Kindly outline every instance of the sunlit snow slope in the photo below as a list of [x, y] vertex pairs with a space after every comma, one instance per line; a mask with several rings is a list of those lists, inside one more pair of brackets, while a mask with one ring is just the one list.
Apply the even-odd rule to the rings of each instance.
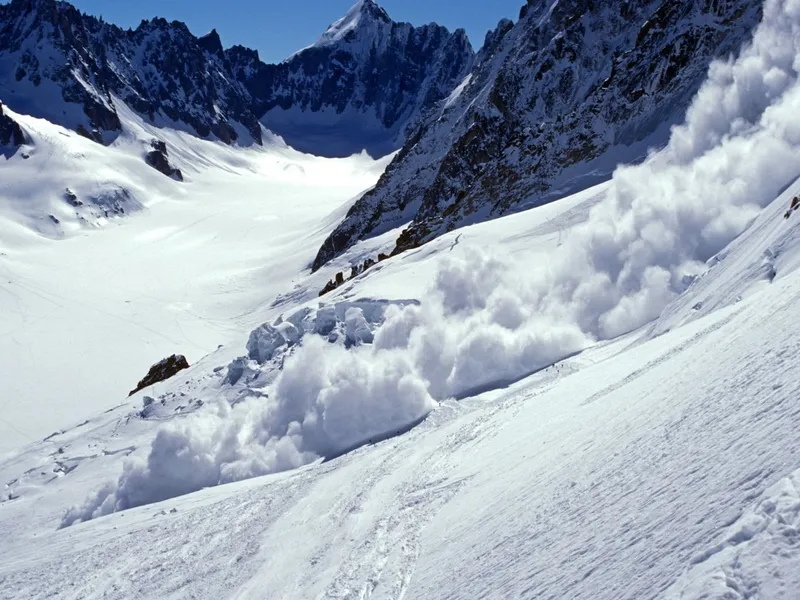
[[[384, 164], [362, 156], [333, 160], [302, 155], [269, 138], [263, 149], [232, 148], [173, 131], [150, 128], [130, 113], [124, 113], [126, 133], [108, 148], [42, 120], [15, 116], [34, 141], [6, 159], [0, 154], [0, 350], [3, 361], [0, 382], [0, 453], [48, 435], [63, 426], [119, 404], [153, 363], [177, 351], [194, 362], [237, 333], [259, 323], [258, 309], [292, 287], [292, 279], [307, 266], [309, 250], [329, 230], [328, 215], [375, 182]], [[147, 140], [157, 137], [167, 141], [170, 160], [183, 170], [187, 182], [175, 182], [148, 166], [143, 159]], [[89, 203], [105, 190], [127, 190], [126, 214], [103, 215], [103, 206]], [[64, 198], [68, 187], [84, 205], [76, 208]]]
[[[796, 308], [800, 299], [800, 220], [782, 219], [790, 195], [800, 191], [796, 183], [767, 209], [749, 231], [675, 306], [696, 305], [711, 291], [735, 285], [740, 298], [729, 296], [709, 315], [688, 307], [683, 326], [652, 339], [652, 327], [593, 348], [516, 384], [464, 401], [446, 401], [412, 432], [305, 469], [211, 489], [58, 530], [62, 513], [144, 449], [160, 422], [187, 422], [172, 407], [189, 404], [227, 358], [223, 350], [201, 363], [188, 386], [176, 381], [165, 387], [166, 409], [154, 423], [124, 407], [36, 446], [0, 467], [11, 494], [0, 507], [5, 540], [0, 547], [0, 582], [7, 598], [195, 597], [310, 598], [318, 597], [431, 598], [516, 597], [595, 598], [725, 598], [759, 589], [763, 598], [796, 598], [797, 586], [800, 446], [797, 369]], [[388, 265], [376, 277], [378, 288], [403, 280], [407, 291], [439, 261], [469, 257], [470, 245], [494, 243], [522, 256], [535, 249], [556, 252], [559, 242], [606, 190], [596, 189], [560, 204], [442, 238], [440, 250]], [[764, 247], [782, 249], [773, 282], [760, 269]]]
[[[157, 194], [144, 212], [84, 236], [44, 242], [20, 216], [7, 223], [11, 274], [41, 268], [21, 280], [28, 295], [51, 300], [41, 316], [41, 352], [70, 346], [51, 337], [51, 328], [65, 328], [97, 358], [85, 366], [87, 377], [109, 367], [117, 341], [126, 332], [132, 353], [157, 332], [197, 343], [197, 363], [179, 376], [125, 399], [96, 401], [93, 417], [52, 416], [58, 431], [0, 459], [0, 598], [493, 598], [729, 600], [744, 598], [797, 600], [800, 595], [800, 341], [800, 211], [789, 208], [800, 203], [800, 1], [767, 0], [762, 24], [738, 57], [713, 65], [683, 124], [673, 129], [668, 146], [637, 167], [619, 167], [610, 181], [543, 207], [445, 234], [428, 244], [378, 263], [320, 298], [324, 283], [377, 254], [399, 231], [356, 245], [314, 275], [307, 267], [317, 238], [343, 217], [352, 196], [372, 183], [382, 166], [360, 158], [331, 162], [301, 157], [277, 145], [259, 153], [215, 146], [167, 133], [175, 160], [190, 181]], [[64, 293], [48, 281], [53, 262], [73, 249], [78, 265], [99, 277], [72, 276], [102, 298], [137, 301], [151, 335], [109, 325], [100, 352], [94, 338], [55, 321], [96, 297]], [[54, 369], [72, 411], [82, 382], [56, 360], [18, 354], [26, 390]], [[107, 152], [126, 157], [149, 132], [136, 131]], [[141, 264], [161, 270], [162, 288], [138, 294], [152, 279]], [[63, 406], [30, 393], [29, 400], [54, 415]], [[122, 262], [129, 276], [113, 274], [106, 253]], [[27, 332], [25, 304], [19, 303], [19, 335]], [[175, 295], [190, 306], [170, 312]], [[20, 118], [34, 134], [41, 124]]]

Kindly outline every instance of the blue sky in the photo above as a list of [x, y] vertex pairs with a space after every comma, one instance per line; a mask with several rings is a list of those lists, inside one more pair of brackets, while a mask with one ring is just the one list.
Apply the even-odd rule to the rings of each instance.
[[[240, 44], [258, 49], [262, 59], [268, 62], [277, 62], [303, 47], [313, 43], [328, 25], [346, 13], [355, 0], [95, 0], [70, 0], [79, 9], [125, 27], [135, 27], [143, 19], [157, 16], [184, 21], [197, 36], [214, 28], [218, 29], [225, 47]], [[418, 25], [436, 21], [452, 30], [461, 27], [466, 29], [475, 48], [481, 47], [486, 30], [494, 27], [501, 18], [506, 17], [516, 20], [524, 0], [378, 0], [394, 20], [411, 22]]]

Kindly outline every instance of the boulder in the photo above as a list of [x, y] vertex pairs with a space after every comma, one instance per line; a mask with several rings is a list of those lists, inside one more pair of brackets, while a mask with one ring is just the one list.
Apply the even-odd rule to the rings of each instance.
[[67, 203], [76, 208], [82, 206], [83, 204], [78, 198], [76, 194], [71, 190], [67, 188], [64, 193], [64, 198]]
[[188, 369], [190, 365], [183, 355], [172, 355], [151, 366], [147, 374], [138, 384], [136, 388], [129, 393], [129, 397], [145, 388], [169, 379], [182, 370]]
[[168, 159], [168, 155], [166, 143], [160, 140], [153, 140], [151, 143], [152, 150], [146, 153], [145, 160], [149, 165], [163, 174], [179, 181], [183, 181], [182, 172], [171, 165]]

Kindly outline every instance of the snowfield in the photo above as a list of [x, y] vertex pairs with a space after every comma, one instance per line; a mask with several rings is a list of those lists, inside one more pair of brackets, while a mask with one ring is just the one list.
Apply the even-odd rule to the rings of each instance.
[[[652, 340], [646, 330], [592, 348], [516, 384], [468, 400], [443, 402], [421, 425], [406, 434], [303, 469], [219, 487], [58, 530], [64, 508], [102, 481], [152, 436], [153, 424], [124, 408], [35, 447], [1, 467], [17, 497], [0, 505], [6, 536], [0, 560], [4, 597], [127, 598], [168, 597], [416, 597], [723, 598], [750, 593], [770, 598], [796, 598], [800, 500], [796, 489], [799, 440], [796, 321], [800, 290], [797, 271], [789, 271], [771, 283], [750, 280], [752, 295]], [[770, 217], [775, 228], [799, 232], [780, 217], [781, 198]], [[189, 390], [178, 383], [168, 402], [186, 404]]]
[[[297, 153], [273, 137], [262, 149], [231, 148], [193, 138], [188, 134], [150, 127], [125, 112], [127, 133], [108, 149], [45, 121], [16, 116], [35, 142], [0, 163], [0, 354], [5, 357], [0, 385], [0, 454], [119, 404], [153, 363], [178, 351], [192, 363], [260, 321], [259, 309], [268, 307], [278, 294], [292, 292], [294, 279], [309, 261], [305, 248], [327, 235], [329, 215], [375, 182], [386, 162], [359, 156], [341, 160], [321, 159]], [[110, 187], [128, 190], [138, 207], [120, 214], [90, 216], [98, 207], [91, 202], [92, 190]], [[148, 166], [142, 159], [150, 138], [165, 139], [171, 161], [184, 172], [186, 183], [175, 182]], [[74, 208], [64, 197], [69, 188], [83, 205]], [[65, 389], [77, 395], [72, 399], [63, 399]]]
[[[540, 208], [451, 232], [418, 249], [384, 260], [320, 298], [317, 293], [328, 281], [390, 248], [398, 230], [359, 244], [313, 275], [307, 269], [319, 242], [387, 165], [364, 156], [333, 160], [303, 156], [274, 141], [263, 150], [230, 148], [167, 130], [151, 130], [128, 114], [125, 134], [110, 148], [85, 147], [123, 165], [124, 185], [140, 203], [139, 213], [94, 223], [42, 229], [62, 188], [90, 189], [90, 179], [71, 184], [84, 142], [46, 123], [18, 116], [35, 143], [0, 163], [0, 173], [17, 178], [0, 196], [2, 352], [1, 424], [19, 437], [4, 439], [7, 456], [0, 461], [0, 598], [340, 598], [799, 599], [800, 595], [800, 211], [788, 210], [800, 190], [800, 1], [768, 0], [753, 41], [736, 59], [713, 65], [682, 126], [674, 128], [668, 146], [637, 167], [619, 167], [611, 181]], [[136, 165], [142, 139], [166, 136], [171, 158], [188, 178], [183, 185]], [[194, 366], [171, 380], [124, 398], [151, 363], [175, 351], [186, 352]], [[47, 169], [47, 181], [19, 197], [35, 168]]]

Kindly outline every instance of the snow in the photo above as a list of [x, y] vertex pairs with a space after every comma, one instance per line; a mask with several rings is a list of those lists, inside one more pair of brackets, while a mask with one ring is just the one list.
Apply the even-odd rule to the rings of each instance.
[[[363, 242], [313, 275], [307, 269], [310, 254], [356, 193], [372, 184], [384, 165], [362, 157], [336, 161], [306, 158], [275, 142], [264, 151], [228, 148], [165, 131], [176, 164], [191, 176], [185, 187], [171, 181], [159, 201], [113, 226], [55, 241], [31, 232], [28, 213], [5, 225], [13, 277], [29, 268], [36, 293], [65, 305], [38, 309], [31, 293], [14, 304], [19, 334], [44, 341], [32, 356], [2, 351], [19, 361], [1, 380], [24, 374], [15, 396], [48, 415], [59, 432], [0, 460], [4, 494], [0, 501], [0, 586], [4, 598], [220, 598], [429, 598], [528, 597], [613, 600], [624, 598], [796, 598], [800, 585], [798, 533], [800, 469], [798, 306], [800, 302], [800, 214], [783, 215], [800, 189], [797, 125], [799, 8], [796, 0], [769, 0], [753, 43], [738, 59], [716, 66], [666, 148], [638, 167], [621, 167], [610, 181], [556, 203], [449, 233], [422, 247], [379, 263], [322, 298], [316, 294], [333, 275], [384, 250], [398, 232]], [[214, 333], [191, 321], [191, 334], [210, 338], [186, 373], [125, 401], [91, 400], [95, 416], [56, 415], [57, 402], [37, 396], [33, 374], [45, 364], [66, 396], [86, 384], [81, 377], [113, 371], [100, 335], [131, 351], [172, 324], [155, 309], [136, 319], [151, 329], [144, 337], [88, 319], [72, 331], [73, 354], [94, 359], [80, 377], [45, 354], [81, 301], [96, 303], [127, 282], [159, 283], [148, 299], [178, 296], [200, 315], [216, 319]], [[109, 157], [128, 156], [140, 132], [108, 149]], [[36, 122], [23, 121], [39, 148], [47, 148]], [[265, 233], [242, 245], [244, 223]], [[55, 276], [55, 256], [78, 267]], [[59, 290], [73, 280], [74, 297]], [[129, 118], [129, 132], [145, 126]]]
[[350, 32], [357, 28], [362, 17], [363, 5], [369, 0], [358, 0], [348, 11], [345, 16], [330, 25], [326, 31], [317, 42], [317, 45], [323, 45], [332, 44], [340, 41]]
[[471, 73], [464, 78], [464, 79], [451, 93], [448, 97], [443, 103], [443, 111], [445, 111], [456, 103], [466, 89], [470, 84], [472, 80], [473, 75]]
[[361, 27], [381, 28], [392, 23], [385, 11], [372, 0], [357, 0], [344, 16], [329, 26], [315, 45], [320, 46], [332, 45], [345, 39], [348, 34]]
[[[274, 141], [265, 150], [234, 148], [199, 140], [183, 133], [152, 128], [123, 111], [128, 132], [108, 149], [45, 121], [14, 114], [35, 142], [7, 159], [0, 158], [0, 353], [4, 358], [0, 388], [4, 411], [0, 423], [0, 454], [119, 404], [152, 364], [176, 352], [187, 356], [191, 364], [239, 332], [257, 326], [275, 295], [292, 289], [292, 280], [311, 261], [312, 246], [327, 234], [324, 217], [376, 181], [384, 163], [360, 156], [342, 160], [320, 159], [297, 153]], [[157, 137], [166, 140], [170, 161], [184, 171], [187, 183], [177, 183], [144, 164], [145, 140]], [[127, 189], [138, 203], [123, 214], [104, 215], [92, 200], [101, 189]], [[85, 204], [76, 209], [63, 198], [67, 187]], [[64, 402], [65, 389], [80, 399]], [[50, 213], [58, 217], [59, 225], [52, 224]]]
[[[798, 556], [791, 532], [792, 490], [787, 484], [798, 462], [797, 383], [791, 375], [797, 364], [793, 306], [800, 300], [800, 280], [794, 271], [753, 297], [651, 341], [628, 337], [592, 350], [512, 387], [464, 402], [446, 402], [413, 431], [329, 462], [285, 474], [209, 489], [189, 496], [55, 531], [62, 504], [121, 459], [105, 455], [80, 460], [76, 469], [53, 482], [61, 489], [38, 496], [36, 515], [26, 513], [26, 495], [3, 505], [4, 526], [10, 537], [1, 547], [0, 576], [9, 597], [37, 597], [46, 592], [59, 597], [216, 597], [343, 597], [369, 590], [374, 597], [511, 597], [537, 594], [575, 598], [617, 598], [662, 597], [717, 581], [761, 581], [764, 598], [793, 598]], [[756, 536], [739, 535], [751, 512], [766, 522], [746, 525]], [[128, 436], [107, 448], [123, 448]], [[768, 549], [783, 548], [776, 558]]]
[[281, 331], [269, 324], [264, 324], [252, 332], [248, 341], [247, 350], [249, 358], [261, 363], [271, 360], [276, 350], [290, 343], [294, 343], [293, 338], [297, 338], [296, 331], [292, 325], [294, 335], [288, 336]]
[[785, 580], [784, 571], [795, 569], [797, 557], [793, 547], [796, 543], [797, 529], [800, 524], [800, 486], [800, 471], [796, 471], [766, 490], [756, 505], [749, 509], [734, 523], [729, 527], [721, 542], [702, 552], [692, 559], [693, 566], [666, 593], [667, 598], [691, 598], [714, 597], [735, 593], [742, 595], [759, 593], [768, 598], [790, 597], [796, 590]]

